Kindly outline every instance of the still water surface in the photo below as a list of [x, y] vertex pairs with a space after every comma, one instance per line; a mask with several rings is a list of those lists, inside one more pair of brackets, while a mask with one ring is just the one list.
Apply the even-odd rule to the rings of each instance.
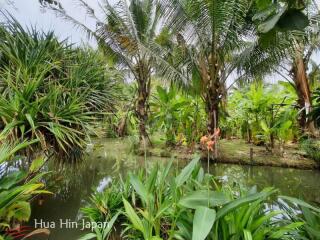
[[[128, 141], [106, 139], [102, 141], [100, 140], [87, 155], [85, 160], [80, 164], [72, 168], [66, 167], [48, 166], [48, 170], [52, 171], [47, 180], [47, 189], [53, 192], [54, 195], [44, 197], [42, 205], [39, 201], [35, 201], [32, 211], [32, 216], [29, 224], [33, 227], [36, 220], [39, 224], [40, 219], [47, 223], [54, 222], [57, 226], [51, 230], [50, 240], [75, 240], [84, 233], [81, 229], [81, 226], [67, 228], [65, 223], [61, 229], [60, 226], [60, 220], [63, 224], [67, 221], [74, 222], [78, 221], [80, 216], [79, 209], [86, 205], [91, 193], [95, 190], [101, 190], [109, 184], [120, 174], [124, 175], [127, 171], [142, 167], [144, 163], [144, 159], [130, 154]], [[296, 197], [304, 199], [310, 202], [320, 203], [320, 171], [290, 169], [271, 167], [264, 167], [256, 166], [252, 167], [227, 164], [212, 164], [210, 169], [211, 173], [222, 178], [225, 181], [234, 182], [247, 186], [257, 185], [260, 189], [269, 186], [273, 186], [279, 189], [282, 194]], [[164, 158], [148, 157], [147, 162], [151, 164], [157, 161], [164, 162], [168, 160]], [[186, 164], [180, 162], [179, 165]]]

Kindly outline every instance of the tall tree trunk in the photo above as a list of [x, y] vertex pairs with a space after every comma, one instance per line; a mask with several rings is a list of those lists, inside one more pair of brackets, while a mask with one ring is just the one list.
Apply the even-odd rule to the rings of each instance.
[[140, 145], [142, 148], [145, 144], [147, 146], [151, 145], [151, 143], [147, 130], [148, 114], [149, 104], [148, 106], [148, 101], [150, 93], [151, 76], [150, 75], [148, 66], [141, 61], [138, 68], [138, 73], [139, 79], [137, 79], [138, 81], [138, 96], [136, 108], [136, 115], [138, 119], [139, 123], [139, 135]]
[[147, 105], [148, 95], [149, 95], [146, 90], [146, 84], [142, 84], [144, 85], [139, 85], [138, 94], [138, 98], [136, 110], [136, 114], [139, 121], [139, 137], [141, 144], [147, 143], [145, 144], [147, 145], [151, 144], [150, 143], [148, 134], [146, 129], [148, 118], [148, 103]]
[[299, 124], [300, 128], [304, 131], [308, 131], [312, 134], [316, 133], [315, 132], [314, 122], [307, 116], [310, 112], [312, 108], [312, 105], [310, 89], [309, 85], [308, 78], [306, 71], [306, 65], [303, 58], [301, 54], [297, 54], [297, 55], [294, 61], [294, 65], [292, 69], [293, 74], [293, 78], [298, 98], [298, 104], [301, 110], [302, 109], [303, 109], [300, 114], [299, 120]]
[[219, 115], [219, 97], [218, 86], [213, 86], [215, 87], [210, 88], [207, 93], [206, 96], [206, 106], [208, 114], [208, 123], [207, 127], [208, 131], [209, 134], [213, 134], [216, 127], [218, 127]]
[[222, 66], [217, 63], [216, 50], [214, 46], [212, 48], [212, 53], [209, 60], [210, 63], [206, 63], [206, 60], [203, 58], [199, 58], [199, 70], [202, 80], [206, 109], [208, 116], [207, 128], [208, 134], [213, 134], [216, 127], [218, 127], [219, 117], [219, 109], [220, 95], [224, 90], [223, 86], [220, 85], [219, 66]]

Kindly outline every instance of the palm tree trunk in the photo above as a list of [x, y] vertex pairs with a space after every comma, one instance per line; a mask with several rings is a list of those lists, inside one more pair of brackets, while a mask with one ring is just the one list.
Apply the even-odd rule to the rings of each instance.
[[151, 79], [149, 66], [144, 61], [140, 60], [138, 65], [137, 66], [137, 75], [139, 76], [137, 80], [138, 86], [138, 96], [136, 108], [136, 115], [138, 119], [139, 123], [139, 134], [140, 146], [147, 146], [151, 145], [151, 142], [147, 131], [148, 113], [148, 101], [150, 93], [150, 89]]
[[147, 102], [149, 94], [147, 91], [146, 85], [148, 84], [144, 83], [143, 84], [139, 84], [138, 89], [138, 98], [136, 110], [136, 114], [139, 122], [139, 135], [140, 143], [143, 144], [149, 145], [150, 143], [149, 137], [146, 129], [148, 118], [148, 106]]
[[301, 110], [302, 109], [299, 120], [299, 124], [300, 128], [304, 131], [308, 131], [312, 134], [316, 133], [315, 132], [314, 122], [307, 116], [310, 112], [312, 108], [311, 94], [310, 90], [309, 83], [306, 71], [306, 68], [302, 55], [298, 54], [295, 59], [294, 64], [292, 71], [293, 71], [293, 78], [295, 85], [298, 98], [298, 104]]
[[208, 116], [208, 122], [207, 126], [208, 132], [209, 134], [213, 134], [216, 127], [217, 128], [218, 127], [219, 117], [219, 94], [216, 87], [212, 89], [210, 89], [206, 95], [206, 105]]

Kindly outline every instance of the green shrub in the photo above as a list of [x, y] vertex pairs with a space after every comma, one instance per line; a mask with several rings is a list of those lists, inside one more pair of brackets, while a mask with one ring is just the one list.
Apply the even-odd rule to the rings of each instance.
[[303, 149], [310, 158], [316, 161], [320, 164], [320, 142], [319, 140], [311, 139], [306, 139], [308, 140], [304, 140], [301, 144], [302, 149]]
[[[107, 189], [102, 193], [97, 193], [92, 197], [90, 206], [82, 210], [85, 218], [93, 220], [117, 222], [117, 226], [121, 226], [122, 232], [121, 236], [126, 239], [162, 240], [167, 239], [205, 240], [232, 239], [236, 240], [259, 239], [304, 239], [305, 230], [301, 228], [305, 219], [285, 218], [285, 212], [281, 210], [275, 210], [269, 206], [276, 203], [275, 198], [277, 191], [273, 188], [266, 188], [260, 192], [254, 187], [250, 189], [244, 189], [236, 186], [232, 187], [218, 184], [214, 176], [205, 173], [199, 162], [199, 158], [195, 158], [181, 172], [174, 169], [172, 162], [164, 166], [155, 166], [148, 172], [141, 170], [136, 173], [129, 173], [125, 181], [117, 180]], [[90, 236], [96, 239], [109, 239], [111, 229], [102, 229], [96, 228]], [[107, 234], [102, 238], [97, 237], [101, 231]]]
[[5, 26], [0, 27], [0, 39], [2, 43], [0, 47], [0, 130], [4, 129], [7, 139], [12, 141], [38, 139], [38, 146], [34, 148], [35, 152], [40, 149], [66, 156], [71, 153], [81, 153], [86, 144], [86, 140], [93, 131], [93, 125], [107, 113], [113, 111], [114, 105], [118, 92], [117, 81], [118, 77], [117, 72], [108, 68], [103, 57], [93, 50], [87, 49], [73, 48], [64, 41], [60, 42], [52, 33], [40, 33], [34, 29], [26, 32], [17, 21], [10, 18]]
[[3, 235], [3, 230], [12, 227], [19, 223], [24, 222], [29, 220], [31, 213], [30, 200], [37, 194], [49, 193], [43, 190], [44, 184], [40, 182], [40, 178], [45, 174], [36, 174], [44, 162], [41, 158], [34, 161], [30, 167], [29, 172], [17, 171], [6, 173], [1, 171], [7, 162], [11, 160], [16, 154], [20, 150], [35, 142], [23, 142], [19, 144], [10, 144], [6, 142], [2, 142], [0, 137], [0, 212], [0, 239], [9, 239]]

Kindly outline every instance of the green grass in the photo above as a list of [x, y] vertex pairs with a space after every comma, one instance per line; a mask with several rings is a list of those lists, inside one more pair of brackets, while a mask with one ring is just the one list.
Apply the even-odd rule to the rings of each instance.
[[[282, 156], [275, 151], [274, 153], [267, 152], [265, 146], [257, 146], [253, 144], [247, 144], [244, 140], [238, 139], [226, 140], [228, 139], [220, 139], [218, 145], [218, 162], [227, 163], [251, 165], [273, 166], [280, 167], [289, 167], [301, 169], [314, 169], [318, 167], [316, 162], [314, 160], [304, 157], [305, 153], [300, 150], [298, 144], [288, 144], [285, 148], [285, 154]], [[159, 139], [153, 142], [153, 147], [149, 150], [152, 156], [163, 157], [174, 157], [178, 159], [184, 160], [192, 158], [193, 154], [196, 152], [201, 153], [196, 144], [193, 148], [186, 146], [167, 147], [162, 139], [160, 134], [153, 135], [151, 139]], [[250, 148], [253, 148], [253, 160], [250, 159]], [[207, 158], [207, 153], [202, 151], [203, 158]]]

